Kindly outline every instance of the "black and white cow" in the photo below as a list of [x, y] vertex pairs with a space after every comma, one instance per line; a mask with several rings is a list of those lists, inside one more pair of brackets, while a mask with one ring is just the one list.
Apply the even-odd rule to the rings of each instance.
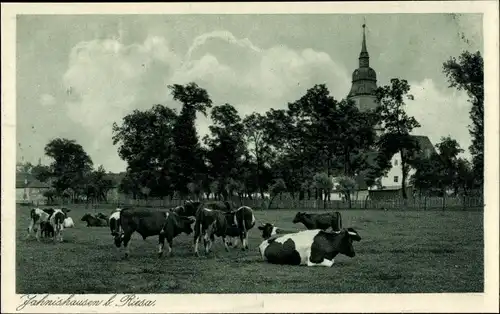
[[262, 237], [263, 239], [267, 239], [280, 235], [292, 233], [297, 232], [297, 231], [284, 230], [284, 229], [277, 227], [273, 224], [269, 223], [266, 223], [262, 225], [257, 228], [262, 231]]
[[120, 212], [120, 225], [122, 232], [121, 234], [115, 234], [114, 240], [116, 247], [120, 247], [122, 243], [125, 249], [125, 257], [129, 257], [129, 243], [132, 235], [135, 231], [140, 234], [145, 241], [147, 237], [155, 236], [159, 236], [159, 246], [158, 253], [160, 257], [163, 251], [165, 237], [169, 245], [167, 253], [171, 254], [172, 242], [176, 236], [183, 232], [189, 235], [193, 231], [190, 225], [194, 222], [194, 218], [181, 216], [173, 212], [165, 211], [154, 211], [145, 209], [129, 208], [123, 208]]
[[44, 223], [48, 222], [50, 216], [49, 213], [48, 213], [43, 210], [39, 208], [32, 208], [30, 212], [30, 223], [28, 227], [28, 232], [26, 238], [27, 239], [29, 239], [32, 233], [35, 233], [36, 240], [39, 241], [40, 237], [40, 234], [43, 232], [41, 224]]
[[194, 250], [196, 255], [199, 256], [198, 248], [201, 238], [203, 236], [205, 252], [208, 254], [212, 245], [215, 240], [215, 236], [222, 238], [226, 251], [230, 251], [228, 247], [231, 243], [228, 238], [239, 237], [242, 243], [242, 249], [244, 250], [248, 249], [248, 232], [255, 224], [255, 218], [252, 209], [246, 206], [242, 206], [236, 210], [229, 212], [219, 210], [204, 208], [199, 209], [196, 215], [196, 220], [194, 230]]
[[315, 229], [320, 229], [325, 230], [331, 227], [333, 231], [338, 231], [342, 229], [342, 218], [340, 212], [334, 212], [317, 214], [313, 214], [302, 212], [298, 212], [294, 218], [293, 221], [294, 224], [298, 223], [302, 223], [306, 228], [310, 230]]
[[54, 211], [52, 215], [50, 215], [49, 220], [50, 224], [54, 230], [54, 234], [53, 238], [54, 242], [58, 237], [60, 242], [63, 242], [63, 231], [65, 228], [65, 221], [67, 217], [67, 213], [71, 211], [70, 210], [65, 208], [60, 208], [62, 209], [54, 209]]
[[111, 214], [109, 217], [108, 223], [111, 233], [112, 236], [114, 237], [120, 234], [121, 233], [120, 218], [120, 213], [122, 209], [120, 208], [116, 208]]
[[319, 229], [302, 231], [268, 239], [263, 241], [259, 247], [259, 251], [264, 261], [275, 264], [303, 265], [312, 266], [322, 266], [331, 267], [334, 263], [334, 258], [340, 253], [352, 258], [356, 255], [351, 241], [360, 241], [362, 237], [352, 228], [348, 228], [337, 232], [327, 232]]

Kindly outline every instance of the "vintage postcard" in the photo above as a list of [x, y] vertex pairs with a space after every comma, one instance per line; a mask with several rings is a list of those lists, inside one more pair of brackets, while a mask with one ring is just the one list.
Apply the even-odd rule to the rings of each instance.
[[497, 312], [499, 304], [499, 166], [499, 30], [497, 1], [401, 2], [215, 3], [2, 4], [2, 196], [1, 203], [2, 313], [120, 313], [451, 312]]

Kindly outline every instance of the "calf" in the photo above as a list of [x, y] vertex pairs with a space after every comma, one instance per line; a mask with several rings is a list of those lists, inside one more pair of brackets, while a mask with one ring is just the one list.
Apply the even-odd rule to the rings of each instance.
[[262, 231], [262, 238], [265, 239], [269, 239], [269, 238], [277, 236], [281, 234], [287, 234], [296, 232], [298, 231], [288, 231], [275, 226], [274, 224], [267, 223], [258, 227], [258, 229]]
[[351, 241], [360, 241], [361, 237], [354, 229], [350, 228], [335, 232], [327, 232], [319, 229], [313, 230], [307, 230], [281, 236], [263, 241], [259, 247], [259, 251], [264, 261], [276, 264], [301, 265], [314, 266], [322, 266], [331, 267], [334, 263], [334, 258], [340, 253], [352, 258], [356, 255]]
[[108, 222], [109, 227], [110, 227], [111, 234], [113, 237], [119, 235], [121, 231], [120, 224], [120, 213], [122, 209], [120, 208], [116, 208], [116, 209], [110, 216]]
[[340, 212], [327, 213], [317, 214], [313, 214], [298, 212], [294, 218], [293, 221], [294, 224], [298, 223], [302, 223], [308, 230], [314, 229], [318, 229], [325, 230], [331, 227], [333, 231], [340, 231], [342, 228], [342, 218]]
[[107, 226], [107, 221], [103, 219], [99, 218], [96, 217], [88, 213], [86, 213], [81, 219], [81, 221], [83, 221], [87, 223], [87, 227], [97, 226], [98, 227]]
[[138, 232], [145, 241], [147, 237], [159, 235], [159, 240], [158, 244], [159, 248], [158, 253], [161, 257], [163, 250], [165, 237], [169, 245], [167, 254], [171, 254], [173, 238], [183, 232], [189, 235], [193, 231], [190, 225], [194, 222], [193, 218], [181, 216], [173, 212], [161, 211], [152, 211], [145, 209], [128, 208], [120, 210], [120, 225], [122, 230], [122, 234], [115, 234], [114, 240], [116, 247], [120, 247], [122, 242], [126, 251], [125, 254], [126, 259], [129, 255], [129, 244], [131, 237], [134, 232]]
[[63, 242], [63, 238], [64, 222], [67, 217], [67, 213], [71, 210], [69, 210], [65, 208], [60, 208], [62, 209], [54, 209], [54, 213], [50, 216], [49, 221], [54, 230], [54, 234], [53, 239], [55, 242], [57, 237], [58, 237], [60, 242]]
[[50, 214], [43, 210], [39, 208], [33, 208], [30, 212], [30, 222], [26, 238], [27, 240], [34, 231], [36, 239], [38, 242], [40, 238], [40, 234], [45, 233], [42, 229], [42, 222], [45, 229], [45, 223], [48, 223], [50, 215]]

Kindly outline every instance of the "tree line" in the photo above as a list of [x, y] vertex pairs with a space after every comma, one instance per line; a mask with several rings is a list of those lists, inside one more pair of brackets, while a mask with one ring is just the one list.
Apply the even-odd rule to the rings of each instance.
[[[298, 199], [321, 199], [327, 201], [333, 189], [343, 194], [348, 201], [352, 192], [362, 183], [368, 186], [381, 185], [380, 178], [392, 168], [391, 159], [396, 153], [400, 156], [402, 172], [403, 198], [407, 198], [405, 185], [411, 168], [417, 171], [409, 180], [415, 188], [428, 193], [444, 193], [450, 189], [457, 195], [469, 194], [482, 188], [484, 139], [483, 116], [483, 61], [480, 53], [463, 52], [458, 59], [451, 58], [443, 64], [443, 70], [452, 88], [465, 89], [472, 104], [470, 133], [473, 139], [470, 148], [472, 162], [458, 156], [463, 150], [454, 139], [445, 136], [436, 146], [437, 152], [428, 157], [418, 153], [420, 144], [409, 134], [421, 124], [405, 112], [406, 102], [414, 99], [410, 92], [411, 87], [405, 79], [393, 78], [388, 85], [377, 88], [376, 96], [380, 106], [374, 110], [360, 111], [354, 102], [348, 99], [336, 100], [324, 84], [317, 84], [308, 89], [302, 97], [287, 104], [286, 109], [270, 109], [263, 113], [254, 112], [241, 118], [233, 104], [214, 105], [207, 91], [193, 82], [184, 85], [174, 84], [168, 86], [172, 98], [181, 104], [180, 112], [159, 103], [146, 110], [135, 110], [113, 124], [112, 139], [119, 155], [128, 165], [119, 187], [121, 191], [135, 198], [164, 197], [211, 197], [227, 199], [233, 196], [248, 197], [269, 193], [272, 198], [285, 192]], [[104, 169], [93, 169], [92, 160], [79, 144], [66, 139], [54, 139], [45, 147], [45, 154], [53, 159], [52, 164], [43, 168], [37, 175], [42, 181], [50, 179], [56, 195], [70, 191], [90, 197], [101, 197], [111, 182], [102, 182]], [[209, 116], [212, 122], [207, 135], [200, 139], [195, 126], [197, 113]], [[337, 186], [332, 183], [331, 176], [338, 177]], [[377, 125], [380, 135], [374, 132]]]

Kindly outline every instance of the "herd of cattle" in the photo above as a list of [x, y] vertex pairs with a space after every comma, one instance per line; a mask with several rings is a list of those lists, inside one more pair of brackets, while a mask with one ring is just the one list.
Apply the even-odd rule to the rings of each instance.
[[[212, 202], [186, 201], [183, 205], [167, 210], [153, 210], [129, 207], [117, 208], [108, 216], [101, 213], [96, 215], [86, 214], [80, 219], [89, 226], [109, 226], [115, 247], [125, 249], [125, 257], [129, 257], [129, 245], [132, 234], [136, 231], [144, 239], [153, 236], [158, 236], [158, 256], [162, 256], [167, 241], [167, 255], [172, 255], [173, 239], [182, 233], [189, 235], [194, 232], [194, 253], [200, 257], [198, 248], [202, 238], [205, 253], [208, 254], [216, 237], [221, 238], [227, 252], [230, 247], [237, 247], [240, 239], [242, 250], [249, 250], [248, 233], [257, 223], [252, 209], [246, 205], [238, 208], [229, 202], [210, 201]], [[360, 234], [352, 228], [342, 228], [342, 218], [339, 212], [332, 212], [317, 214], [298, 212], [294, 218], [293, 223], [301, 223], [308, 229], [303, 231], [284, 230], [269, 222], [263, 223], [258, 227], [264, 240], [259, 246], [259, 251], [264, 261], [276, 264], [283, 264], [332, 267], [336, 255], [343, 254], [353, 258], [355, 254], [352, 242], [361, 240]], [[71, 211], [67, 208], [49, 209], [32, 208], [27, 238], [34, 232], [38, 241], [40, 237], [49, 237], [63, 241], [63, 229], [74, 227], [73, 220], [67, 214]]]

